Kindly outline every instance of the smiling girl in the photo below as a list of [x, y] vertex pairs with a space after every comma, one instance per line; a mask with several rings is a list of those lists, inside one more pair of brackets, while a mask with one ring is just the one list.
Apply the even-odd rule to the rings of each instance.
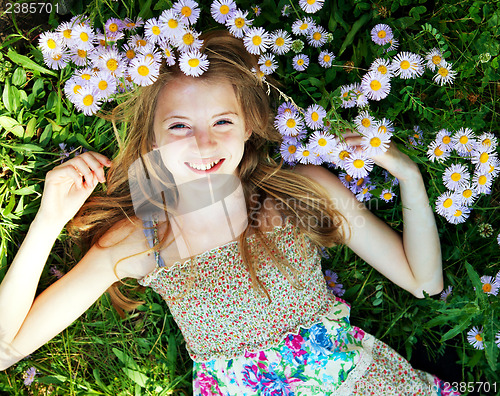
[[[372, 159], [399, 179], [403, 204], [404, 232], [400, 235], [366, 209], [332, 172], [315, 165], [286, 167], [270, 158], [267, 145], [282, 139], [275, 129], [265, 84], [250, 70], [257, 67], [256, 58], [248, 53], [240, 40], [218, 31], [205, 35], [203, 50], [211, 64], [201, 77], [186, 77], [176, 66], [166, 67], [153, 85], [141, 88], [133, 99], [116, 109], [115, 119], [129, 121], [128, 137], [113, 162], [99, 153], [87, 152], [54, 168], [47, 175], [40, 209], [0, 288], [0, 369], [7, 368], [65, 329], [108, 289], [123, 309], [134, 306], [116, 290], [121, 279], [132, 278], [158, 292], [166, 301], [186, 341], [186, 347], [194, 363], [193, 382], [194, 394], [237, 395], [424, 394], [450, 394], [436, 377], [414, 369], [392, 349], [349, 322], [349, 305], [329, 292], [321, 271], [320, 248], [344, 243], [370, 265], [417, 298], [443, 290], [440, 246], [433, 215], [418, 167], [392, 143], [386, 153]], [[34, 299], [39, 278], [55, 239], [69, 220], [70, 226], [91, 247], [79, 263], [67, 274]], [[91, 195], [98, 182], [106, 182], [108, 191]], [[347, 136], [346, 143], [359, 147], [360, 136]], [[103, 168], [111, 166], [106, 178]]]

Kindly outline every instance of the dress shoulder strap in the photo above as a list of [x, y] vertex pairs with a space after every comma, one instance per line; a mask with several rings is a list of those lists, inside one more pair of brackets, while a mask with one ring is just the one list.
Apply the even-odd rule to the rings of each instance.
[[150, 220], [143, 220], [143, 230], [146, 238], [150, 247], [154, 247], [154, 254], [156, 265], [159, 267], [164, 267], [165, 263], [160, 255], [160, 250], [158, 232], [158, 224], [159, 222], [157, 217], [153, 215]]

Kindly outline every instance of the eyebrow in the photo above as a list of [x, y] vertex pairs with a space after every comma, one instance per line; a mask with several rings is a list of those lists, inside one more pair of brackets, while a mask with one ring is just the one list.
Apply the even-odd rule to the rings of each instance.
[[[224, 111], [226, 112], [219, 113], [213, 116], [212, 118], [215, 118], [226, 115], [234, 115], [238, 116], [240, 115], [236, 112], [232, 111]], [[163, 122], [164, 123], [172, 118], [189, 120], [189, 117], [184, 116], [180, 115], [173, 115], [164, 119]]]

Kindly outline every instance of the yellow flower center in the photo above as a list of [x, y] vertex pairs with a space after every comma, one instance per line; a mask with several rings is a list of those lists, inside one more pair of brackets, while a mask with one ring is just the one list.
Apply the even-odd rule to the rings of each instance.
[[307, 2], [310, 6], [311, 5], [315, 4], [316, 0], [307, 0]]
[[483, 175], [480, 175], [478, 179], [478, 183], [481, 185], [482, 185], [486, 184], [487, 180], [487, 177]]
[[368, 118], [363, 118], [361, 122], [362, 126], [366, 128], [370, 127], [371, 123], [371, 120]]
[[452, 206], [453, 202], [454, 201], [450, 198], [447, 198], [443, 203], [443, 207], [448, 208]]
[[91, 76], [90, 74], [85, 73], [81, 75], [81, 79], [82, 78], [86, 80], [90, 80]]
[[289, 153], [294, 154], [296, 151], [296, 146], [291, 145], [291, 146], [288, 147], [288, 149]]
[[459, 142], [462, 144], [466, 144], [468, 141], [468, 137], [466, 136], [462, 136], [461, 138], [460, 136]]
[[444, 152], [438, 147], [437, 146], [434, 150], [434, 154], [438, 157], [442, 155], [443, 155]]
[[459, 173], [454, 172], [456, 173], [452, 173], [451, 178], [454, 181], [459, 181], [461, 178], [461, 174]]
[[489, 158], [489, 154], [485, 152], [481, 154], [479, 159], [481, 163], [485, 163], [487, 162]]
[[292, 118], [291, 118], [287, 120], [286, 124], [288, 128], [294, 128], [296, 125], [296, 121]]
[[193, 59], [189, 59], [188, 63], [190, 67], [194, 68], [199, 66], [200, 60], [197, 58], [191, 58]]
[[365, 164], [363, 160], [359, 159], [357, 159], [353, 161], [353, 166], [358, 169], [359, 169], [363, 168]]
[[113, 23], [109, 25], [109, 31], [114, 32], [116, 32], [118, 29], [118, 25], [115, 23]]
[[376, 137], [373, 137], [370, 141], [370, 145], [373, 147], [379, 147], [381, 145], [381, 141], [380, 138]]
[[465, 189], [462, 193], [463, 197], [466, 198], [470, 198], [472, 195], [472, 190], [468, 189]]
[[375, 91], [378, 91], [381, 87], [381, 83], [377, 80], [372, 80], [370, 84], [370, 88]]
[[272, 64], [271, 59], [270, 61], [269, 59], [265, 61], [265, 66], [270, 67], [271, 67]]
[[308, 28], [308, 24], [306, 23], [302, 23], [302, 25], [298, 28], [301, 30], [307, 30]]
[[380, 127], [379, 125], [378, 132], [382, 133], [386, 133], [387, 131], [387, 127], [383, 125], [381, 125]]
[[320, 32], [315, 32], [313, 35], [313, 39], [317, 41], [319, 41], [321, 38], [322, 37]]
[[311, 115], [311, 117], [312, 121], [317, 122], [319, 119], [319, 114], [317, 112], [313, 112]]
[[361, 186], [364, 182], [364, 178], [360, 178], [356, 183], [357, 186]]
[[262, 38], [259, 36], [254, 36], [252, 39], [252, 43], [256, 46], [257, 46], [261, 45], [262, 41]]
[[160, 35], [161, 31], [159, 27], [157, 26], [153, 26], [152, 29], [153, 34], [156, 35]]
[[482, 143], [485, 146], [491, 146], [491, 140], [488, 138], [487, 138], [483, 140]]
[[77, 51], [77, 55], [81, 58], [86, 58], [87, 52], [88, 51], [84, 50], [78, 49]]
[[323, 61], [326, 63], [330, 62], [331, 58], [327, 53], [325, 56], [324, 54]]
[[135, 56], [135, 51], [132, 49], [130, 49], [126, 51], [126, 57], [129, 59], [133, 59]]
[[226, 5], [222, 5], [219, 10], [220, 13], [224, 15], [228, 14], [230, 10], [228, 6]]
[[387, 34], [386, 31], [382, 30], [380, 30], [377, 34], [380, 39], [381, 39], [385, 38]]
[[86, 95], [83, 100], [83, 104], [88, 107], [92, 105], [94, 100], [93, 96], [89, 94], [90, 95]]
[[98, 84], [98, 88], [101, 90], [106, 90], [108, 86], [108, 85], [107, 81], [103, 80], [101, 80]]
[[182, 15], [184, 15], [186, 17], [190, 17], [192, 13], [192, 11], [190, 7], [186, 6], [184, 6], [181, 10]]
[[136, 26], [137, 25], [133, 22], [130, 22], [125, 25], [129, 28], [132, 28]]
[[487, 283], [482, 286], [482, 290], [487, 293], [490, 292], [491, 292], [492, 288], [491, 284]]
[[62, 58], [62, 54], [56, 54], [52, 56], [52, 59], [56, 61], [58, 61]]
[[115, 71], [118, 67], [118, 62], [114, 59], [109, 59], [106, 63], [106, 67], [111, 71]]
[[308, 157], [310, 155], [310, 151], [308, 150], [304, 150], [302, 155], [305, 157]]
[[186, 33], [183, 37], [183, 41], [185, 45], [192, 45], [194, 41], [194, 36], [190, 33]]
[[171, 52], [170, 51], [167, 47], [164, 51], [165, 51], [165, 55], [168, 57], [172, 56], [171, 55]]
[[378, 71], [379, 72], [384, 75], [385, 74], [387, 74], [388, 70], [386, 66], [384, 65], [379, 65], [377, 69]]
[[458, 209], [457, 209], [454, 214], [455, 217], [460, 217], [462, 215], [462, 211]]
[[[342, 161], [343, 160], [347, 159], [350, 155], [349, 151], [343, 150], [339, 153], [339, 157]], [[346, 175], [346, 181], [348, 176], [349, 176], [350, 178], [349, 174], [347, 177]], [[352, 181], [352, 177], [351, 180], [348, 181]]]
[[478, 333], [477, 335], [476, 333], [475, 339], [480, 342], [484, 340], [483, 339], [482, 336]]
[[70, 39], [71, 37], [72, 30], [70, 29], [66, 29], [63, 31], [63, 35], [66, 39]]
[[302, 59], [298, 59], [297, 62], [298, 65], [301, 66], [304, 64], [304, 60]]
[[392, 198], [392, 194], [388, 192], [387, 192], [383, 194], [383, 196], [386, 200], [390, 200], [388, 199]]
[[78, 94], [80, 90], [80, 89], [83, 87], [79, 85], [75, 85], [73, 89], [74, 93], [77, 94]]
[[136, 41], [136, 45], [139, 46], [146, 46], [147, 42], [145, 41], [146, 40], [140, 39]]
[[438, 74], [439, 74], [443, 77], [446, 77], [449, 73], [449, 72], [446, 68], [442, 67], [440, 69], [439, 67]]
[[284, 45], [285, 41], [282, 37], [278, 37], [275, 42], [275, 45], [280, 47]]
[[172, 29], [174, 29], [178, 27], [178, 23], [177, 20], [176, 20], [172, 18], [168, 22], [168, 27]]
[[327, 145], [327, 140], [323, 138], [320, 138], [318, 141], [318, 145], [322, 147], [323, 147]]
[[435, 65], [439, 65], [437, 64], [441, 63], [441, 57], [437, 55], [435, 55], [432, 57], [432, 61]]
[[236, 18], [234, 22], [236, 27], [238, 28], [242, 28], [245, 24], [245, 19], [240, 17], [238, 18]]
[[81, 41], [86, 42], [89, 40], [89, 37], [87, 33], [85, 32], [81, 32], [79, 38], [80, 36]]
[[50, 38], [47, 42], [47, 46], [51, 49], [55, 49], [57, 45], [56, 44], [55, 40], [51, 39]]
[[404, 60], [400, 63], [400, 67], [405, 70], [409, 68], [410, 68], [410, 62], [406, 60]]
[[140, 75], [143, 76], [147, 76], [149, 73], [149, 68], [147, 66], [143, 65], [140, 65], [137, 70]]

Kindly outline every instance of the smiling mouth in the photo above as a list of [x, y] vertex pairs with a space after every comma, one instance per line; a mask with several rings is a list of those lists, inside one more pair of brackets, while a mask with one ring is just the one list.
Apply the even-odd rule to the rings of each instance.
[[197, 173], [208, 173], [213, 172], [220, 168], [225, 159], [224, 158], [205, 164], [194, 163], [190, 162], [185, 162], [185, 163], [189, 168]]

